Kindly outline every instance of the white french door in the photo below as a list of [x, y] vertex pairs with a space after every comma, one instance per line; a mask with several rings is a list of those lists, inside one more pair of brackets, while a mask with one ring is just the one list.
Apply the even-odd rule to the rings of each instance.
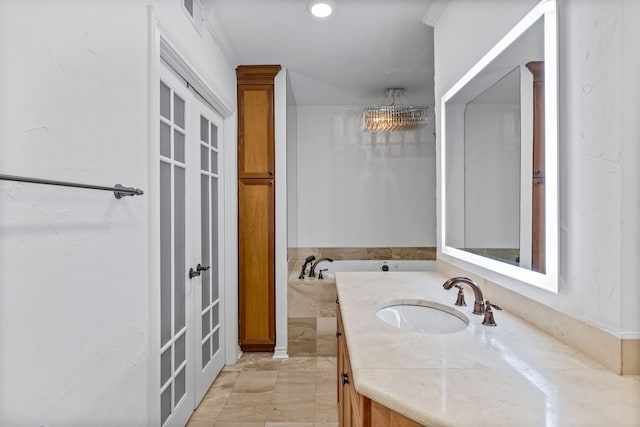
[[196, 256], [210, 268], [200, 273], [200, 292], [196, 292], [196, 352], [195, 356], [196, 380], [196, 403], [200, 401], [224, 365], [223, 336], [222, 321], [223, 317], [221, 261], [222, 243], [219, 237], [223, 229], [222, 208], [220, 187], [220, 148], [219, 143], [222, 139], [222, 118], [197, 99], [194, 103], [196, 120], [199, 127], [199, 167], [196, 179], [200, 189], [198, 202], [199, 206], [198, 219], [193, 223], [199, 229], [195, 230], [196, 241]]
[[183, 80], [163, 65], [160, 74], [160, 113], [159, 117], [160, 135], [160, 207], [160, 336], [160, 417], [162, 426], [184, 426], [224, 364], [222, 313], [222, 254], [220, 237], [222, 227], [220, 185], [221, 176], [219, 156], [222, 138], [222, 118], [194, 94]]

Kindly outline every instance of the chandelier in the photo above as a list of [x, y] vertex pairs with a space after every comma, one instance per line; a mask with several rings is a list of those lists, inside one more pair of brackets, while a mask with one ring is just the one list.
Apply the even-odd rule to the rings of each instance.
[[414, 129], [427, 123], [428, 121], [428, 113], [430, 108], [426, 106], [417, 106], [398, 104], [399, 98], [404, 95], [404, 88], [387, 88], [385, 92], [381, 105], [375, 106], [365, 107], [362, 117], [363, 121], [362, 126], [364, 131], [378, 132]]

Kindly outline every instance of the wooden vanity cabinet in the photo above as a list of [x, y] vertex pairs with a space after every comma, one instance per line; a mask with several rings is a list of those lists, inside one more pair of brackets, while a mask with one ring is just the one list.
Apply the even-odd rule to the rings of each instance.
[[237, 80], [238, 126], [238, 268], [239, 294], [239, 341], [242, 352], [273, 351], [275, 347], [275, 188], [275, 146], [274, 123], [274, 80], [281, 67], [276, 65], [240, 66], [236, 69]]
[[343, 332], [341, 315], [339, 310], [337, 310], [338, 340], [338, 355], [337, 359], [338, 371], [338, 404], [339, 420], [340, 426], [346, 427], [365, 426], [371, 425], [369, 419], [370, 409], [370, 400], [356, 392], [353, 379], [348, 350], [345, 337]]
[[371, 427], [418, 427], [422, 425], [382, 405], [375, 401], [371, 401]]
[[420, 427], [420, 424], [357, 392], [353, 383], [353, 378], [348, 349], [343, 327], [341, 312], [338, 305], [337, 316], [337, 350], [338, 410], [339, 426], [344, 427]]

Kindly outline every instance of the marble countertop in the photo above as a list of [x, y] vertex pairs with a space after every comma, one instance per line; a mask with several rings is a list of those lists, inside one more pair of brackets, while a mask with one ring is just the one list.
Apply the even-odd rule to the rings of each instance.
[[[447, 278], [435, 272], [377, 272], [365, 273], [339, 272], [335, 275], [355, 387], [358, 392], [416, 421], [429, 426], [617, 426], [640, 426], [640, 376], [618, 376], [584, 355], [549, 336], [508, 312], [509, 306], [494, 312], [497, 328], [481, 325], [483, 317], [471, 314], [474, 300], [471, 290], [465, 285], [467, 307], [455, 307], [456, 289], [445, 291], [441, 286]], [[439, 302], [462, 312], [470, 321], [467, 329], [451, 334], [427, 334], [401, 330], [386, 324], [375, 315], [376, 307], [395, 299], [421, 299]]]

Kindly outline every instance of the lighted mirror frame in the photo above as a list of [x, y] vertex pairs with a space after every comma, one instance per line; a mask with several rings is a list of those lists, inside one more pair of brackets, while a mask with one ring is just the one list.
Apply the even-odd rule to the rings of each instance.
[[[456, 83], [442, 96], [440, 105], [441, 123], [440, 131], [442, 140], [440, 147], [441, 212], [440, 227], [443, 254], [554, 293], [558, 293], [558, 130], [557, 115], [558, 111], [557, 68], [557, 23], [556, 0], [544, 0], [539, 3]], [[544, 18], [544, 30], [545, 132], [545, 232], [546, 273], [541, 273], [455, 248], [447, 245], [447, 172], [446, 103], [540, 18]]]

